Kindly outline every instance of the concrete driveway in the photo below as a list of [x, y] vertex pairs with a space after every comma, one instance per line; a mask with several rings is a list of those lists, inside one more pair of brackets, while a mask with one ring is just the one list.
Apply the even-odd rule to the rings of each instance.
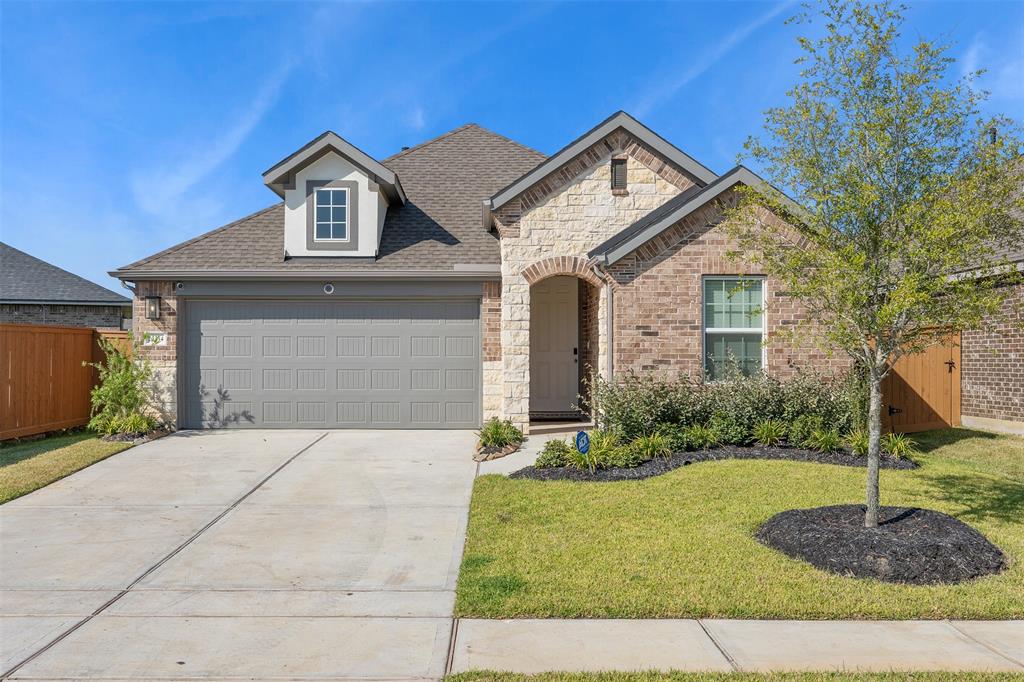
[[449, 651], [452, 607], [475, 466], [471, 459], [474, 434], [460, 431], [225, 431], [204, 433], [184, 432], [126, 451], [41, 490], [0, 507], [0, 666], [12, 678], [232, 678], [401, 679], [441, 677]]

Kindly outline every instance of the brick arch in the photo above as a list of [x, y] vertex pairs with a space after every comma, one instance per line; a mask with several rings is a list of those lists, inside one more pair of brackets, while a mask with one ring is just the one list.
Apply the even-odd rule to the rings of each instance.
[[531, 286], [547, 278], [562, 275], [575, 276], [597, 287], [601, 287], [604, 283], [597, 275], [586, 258], [575, 256], [559, 256], [545, 259], [537, 262], [524, 269], [521, 274]]

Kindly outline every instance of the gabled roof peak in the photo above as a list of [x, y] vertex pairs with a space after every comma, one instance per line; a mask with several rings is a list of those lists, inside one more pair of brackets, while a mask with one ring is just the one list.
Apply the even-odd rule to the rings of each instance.
[[327, 153], [333, 152], [343, 157], [364, 171], [379, 185], [391, 201], [404, 204], [407, 199], [396, 174], [381, 163], [329, 129], [315, 138], [296, 151], [280, 161], [263, 173], [264, 183], [283, 199], [285, 190], [294, 186], [295, 174]]
[[655, 150], [694, 178], [697, 185], [702, 187], [715, 180], [718, 176], [712, 171], [673, 145], [625, 111], [619, 110], [548, 158], [533, 169], [491, 197], [489, 202], [485, 202], [490, 210], [495, 210], [517, 196], [602, 139], [619, 129], [623, 129]]

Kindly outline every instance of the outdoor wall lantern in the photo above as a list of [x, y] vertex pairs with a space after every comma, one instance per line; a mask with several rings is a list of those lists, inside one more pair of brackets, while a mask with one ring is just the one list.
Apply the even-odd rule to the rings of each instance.
[[149, 320], [158, 320], [160, 316], [160, 306], [161, 298], [158, 296], [146, 296], [146, 318]]

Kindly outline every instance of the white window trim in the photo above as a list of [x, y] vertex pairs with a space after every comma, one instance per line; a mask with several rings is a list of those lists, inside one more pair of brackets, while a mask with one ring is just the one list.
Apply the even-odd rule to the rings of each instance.
[[[325, 186], [316, 188], [313, 193], [313, 197], [312, 208], [314, 213], [312, 222], [313, 226], [313, 241], [320, 243], [347, 243], [351, 241], [352, 234], [351, 223], [351, 196], [349, 188], [345, 187], [329, 187]], [[316, 212], [319, 207], [317, 200], [317, 194], [321, 191], [330, 191], [332, 192], [341, 191], [345, 193], [345, 213], [346, 219], [344, 223], [346, 238], [321, 238], [317, 237], [316, 232], [317, 225], [321, 223], [317, 218]], [[328, 224], [333, 225], [338, 224], [333, 219], [333, 212], [332, 219]], [[335, 207], [332, 202], [330, 206], [332, 212]]]
[[[730, 333], [741, 334], [750, 334], [759, 331], [762, 339], [761, 346], [761, 371], [767, 371], [767, 351], [765, 340], [767, 333], [767, 278], [763, 275], [704, 275], [701, 280], [700, 294], [701, 325], [702, 331], [700, 340], [701, 346], [700, 362], [702, 375], [707, 382], [707, 369], [706, 364], [707, 342], [706, 338], [708, 334], [726, 334]], [[761, 306], [761, 325], [759, 330], [755, 327], [733, 328], [722, 328], [706, 327], [706, 310], [705, 299], [706, 283], [710, 281], [736, 280], [760, 281], [762, 297]]]

